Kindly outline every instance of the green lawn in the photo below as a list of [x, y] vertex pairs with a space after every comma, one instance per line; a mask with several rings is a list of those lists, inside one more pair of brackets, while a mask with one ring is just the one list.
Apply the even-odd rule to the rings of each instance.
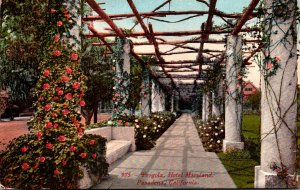
[[[245, 150], [239, 153], [232, 153], [226, 154], [222, 153], [218, 153], [218, 155], [227, 170], [238, 188], [254, 188], [254, 166], [259, 165], [260, 143], [259, 141], [260, 137], [260, 117], [257, 115], [244, 115], [243, 118], [243, 126], [242, 124], [243, 134], [244, 138], [248, 140], [245, 144]], [[297, 122], [298, 128], [298, 136], [300, 136], [300, 122]], [[300, 168], [300, 156], [298, 150], [298, 168]], [[300, 147], [300, 140], [298, 137], [298, 147]]]

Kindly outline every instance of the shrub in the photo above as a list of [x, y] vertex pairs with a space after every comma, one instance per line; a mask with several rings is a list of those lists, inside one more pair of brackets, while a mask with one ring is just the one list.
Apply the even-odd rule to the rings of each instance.
[[251, 159], [251, 155], [249, 151], [247, 150], [242, 150], [231, 148], [233, 149], [228, 149], [224, 155], [224, 158], [227, 159], [231, 160], [238, 159]]
[[220, 118], [212, 118], [210, 119], [206, 122], [201, 121], [198, 117], [194, 117], [194, 122], [197, 127], [197, 129], [203, 145], [206, 151], [214, 152], [218, 152], [222, 151], [223, 141], [225, 137], [225, 131], [224, 120]]

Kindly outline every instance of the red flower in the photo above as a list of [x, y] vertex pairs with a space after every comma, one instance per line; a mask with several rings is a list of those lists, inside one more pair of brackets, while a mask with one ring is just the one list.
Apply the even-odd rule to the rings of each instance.
[[60, 37], [57, 33], [54, 37], [54, 41], [58, 42], [60, 39]]
[[58, 128], [58, 124], [54, 124], [54, 128]]
[[72, 99], [72, 95], [73, 94], [69, 93], [65, 95], [65, 97], [67, 100], [71, 100]]
[[50, 75], [50, 71], [46, 69], [45, 71], [44, 69], [43, 75], [47, 77]]
[[62, 21], [57, 21], [57, 26], [59, 27], [63, 25]]
[[79, 103], [81, 107], [84, 107], [86, 104], [84, 100], [81, 100]]
[[44, 158], [43, 156], [39, 158], [40, 163], [41, 162], [45, 162], [45, 156]]
[[56, 87], [55, 91], [56, 89], [56, 92], [61, 91], [61, 88], [60, 87]]
[[57, 11], [53, 8], [51, 8], [51, 12], [50, 10], [51, 14], [57, 13], [55, 12]]
[[75, 152], [77, 148], [75, 146], [71, 145], [70, 148], [71, 153], [72, 152]]
[[48, 104], [44, 106], [44, 110], [47, 111], [49, 111], [51, 109], [51, 105]]
[[53, 53], [53, 55], [58, 57], [59, 55], [60, 57], [61, 53], [59, 50], [54, 50]]
[[21, 148], [21, 151], [25, 153], [28, 149], [28, 147], [24, 146]]
[[57, 93], [59, 94], [57, 95], [63, 95], [63, 91], [61, 90], [60, 89]]
[[70, 79], [68, 76], [64, 75], [61, 77], [64, 82], [68, 82]]
[[267, 65], [267, 69], [272, 69], [273, 68], [273, 64], [272, 63], [268, 63]]
[[43, 101], [44, 99], [43, 95], [42, 97], [41, 95], [39, 98], [39, 101]]
[[120, 124], [122, 123], [122, 120], [120, 120], [116, 121]]
[[33, 169], [37, 169], [39, 165], [37, 164], [36, 163], [33, 167]]
[[46, 127], [47, 129], [48, 127], [48, 129], [52, 127], [52, 122], [47, 122]]
[[60, 142], [64, 142], [66, 139], [64, 135], [60, 135], [58, 138], [58, 139]]
[[93, 155], [92, 153], [92, 158], [95, 159], [96, 159], [97, 155], [94, 153]]
[[36, 134], [36, 135], [38, 138], [39, 140], [43, 135], [44, 134], [40, 131], [39, 130]]
[[22, 169], [24, 170], [28, 170], [30, 166], [29, 167], [28, 163], [24, 162], [22, 165]]
[[54, 171], [54, 175], [59, 175], [60, 173], [58, 169], [55, 169]]
[[74, 82], [73, 85], [74, 90], [75, 89], [79, 89], [80, 85], [80, 83], [78, 82]]
[[65, 16], [68, 20], [71, 16], [70, 14], [65, 14]]
[[70, 56], [71, 60], [76, 61], [78, 60], [78, 54], [74, 53], [73, 52]]
[[65, 109], [62, 111], [63, 115], [66, 115], [70, 113], [71, 112], [67, 109]]
[[52, 149], [52, 145], [53, 146], [51, 143], [47, 143], [46, 146], [46, 148], [51, 149]]
[[67, 74], [71, 74], [72, 73], [72, 69], [70, 67], [66, 67], [66, 72]]
[[53, 101], [56, 101], [60, 98], [56, 96], [55, 96], [53, 99]]
[[43, 90], [48, 90], [50, 87], [51, 86], [47, 83], [46, 83], [44, 84], [43, 85]]
[[89, 144], [92, 145], [94, 145], [95, 144], [95, 140], [90, 140]]
[[67, 161], [65, 160], [63, 160], [62, 163], [63, 166], [66, 166], [67, 165]]
[[125, 125], [128, 126], [129, 124], [129, 122], [125, 122]]
[[88, 154], [84, 152], [79, 155], [81, 158], [86, 158], [87, 155]]

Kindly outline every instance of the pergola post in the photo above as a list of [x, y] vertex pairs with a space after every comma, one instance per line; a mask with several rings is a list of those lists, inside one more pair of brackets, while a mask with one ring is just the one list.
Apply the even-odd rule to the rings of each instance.
[[203, 92], [202, 103], [202, 119], [203, 121], [207, 121], [209, 117], [209, 113], [210, 101], [209, 92]]
[[159, 88], [159, 111], [165, 111], [165, 94], [162, 88]]
[[141, 99], [141, 114], [147, 116], [150, 114], [150, 102], [151, 104], [150, 97], [150, 77], [149, 73], [146, 68], [143, 68], [143, 91]]
[[[262, 72], [262, 87], [261, 110], [261, 165], [255, 167], [255, 188], [297, 188], [293, 180], [295, 176], [291, 175], [297, 175], [296, 167], [297, 133], [297, 42], [296, 19], [296, 1], [289, 1], [285, 0], [279, 3], [277, 0], [264, 0], [265, 10], [266, 8], [264, 35], [267, 36], [267, 45], [264, 50], [264, 72]], [[277, 174], [286, 169], [285, 173], [286, 177], [281, 178]], [[276, 65], [280, 66], [276, 69]], [[279, 10], [283, 11], [280, 14]], [[274, 72], [274, 75], [269, 73]]]
[[174, 92], [172, 92], [171, 97], [171, 110], [169, 111], [174, 112]]
[[227, 87], [225, 101], [225, 138], [223, 142], [223, 151], [225, 152], [230, 149], [244, 149], [244, 144], [241, 140], [242, 115], [242, 87], [241, 83], [238, 79], [240, 74], [241, 69], [243, 60], [242, 59], [242, 37], [237, 35], [229, 35], [227, 38], [227, 48], [226, 52], [227, 56], [226, 73], [226, 81]]
[[222, 113], [223, 115], [223, 88], [221, 82], [220, 80], [220, 82], [217, 86], [217, 87], [212, 93], [212, 115], [217, 116], [215, 117], [219, 117]]
[[152, 113], [160, 111], [159, 110], [159, 102], [160, 104], [159, 100], [160, 100], [159, 96], [159, 92], [158, 85], [153, 81], [152, 80], [151, 93], [152, 91], [151, 96], [151, 111]]

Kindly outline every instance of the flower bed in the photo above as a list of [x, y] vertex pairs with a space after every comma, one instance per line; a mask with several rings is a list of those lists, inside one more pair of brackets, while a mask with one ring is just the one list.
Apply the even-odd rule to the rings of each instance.
[[173, 124], [176, 118], [176, 114], [169, 112], [156, 112], [154, 113], [153, 113], [149, 116], [138, 117], [134, 116], [121, 116], [117, 119], [113, 121], [105, 121], [100, 123], [89, 125], [88, 128], [95, 128], [107, 126], [134, 126], [135, 128], [135, 138], [137, 149], [138, 150], [148, 150], [154, 147], [155, 145], [155, 141]]
[[200, 138], [204, 147], [206, 151], [213, 152], [218, 152], [222, 151], [223, 141], [225, 137], [225, 129], [224, 120], [220, 118], [212, 118], [207, 121], [208, 122], [204, 122], [198, 117], [193, 117], [194, 122], [198, 131]]

